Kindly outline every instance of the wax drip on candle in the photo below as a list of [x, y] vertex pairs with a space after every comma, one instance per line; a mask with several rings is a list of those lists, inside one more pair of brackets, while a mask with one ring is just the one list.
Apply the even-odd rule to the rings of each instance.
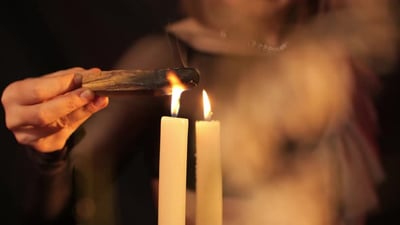
[[167, 74], [167, 78], [169, 81], [172, 87], [171, 106], [171, 115], [175, 117], [177, 116], [179, 111], [180, 105], [180, 99], [181, 93], [185, 90], [184, 86], [177, 76], [173, 71], [169, 71]]
[[207, 93], [204, 89], [202, 93], [203, 99], [203, 107], [204, 119], [207, 120], [211, 120], [211, 118], [212, 114], [210, 101]]

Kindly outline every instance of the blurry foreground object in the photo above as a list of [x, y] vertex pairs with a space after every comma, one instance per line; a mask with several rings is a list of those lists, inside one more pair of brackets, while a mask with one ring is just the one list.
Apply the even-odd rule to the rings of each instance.
[[379, 205], [375, 186], [384, 180], [384, 173], [381, 167], [375, 141], [377, 127], [373, 102], [379, 84], [377, 75], [385, 73], [391, 69], [395, 60], [395, 39], [397, 32], [386, 1], [344, 1], [339, 9], [319, 15], [303, 27], [298, 27], [288, 39], [288, 48], [273, 57], [259, 57], [242, 73], [238, 90], [231, 104], [224, 106], [222, 134], [224, 167], [227, 192], [242, 197], [239, 213], [231, 213], [233, 224], [295, 224], [299, 225], [336, 224], [362, 224], [366, 215]]

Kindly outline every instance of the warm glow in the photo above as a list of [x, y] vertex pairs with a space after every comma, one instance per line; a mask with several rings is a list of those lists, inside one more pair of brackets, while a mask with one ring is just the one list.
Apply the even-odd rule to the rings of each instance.
[[211, 106], [209, 98], [206, 91], [204, 89], [202, 94], [203, 96], [203, 107], [204, 119], [206, 120], [210, 120], [212, 115]]
[[169, 71], [166, 76], [170, 83], [172, 87], [171, 106], [171, 115], [173, 116], [177, 116], [179, 111], [180, 105], [180, 99], [181, 93], [185, 90], [184, 86], [181, 82], [177, 76], [173, 71]]

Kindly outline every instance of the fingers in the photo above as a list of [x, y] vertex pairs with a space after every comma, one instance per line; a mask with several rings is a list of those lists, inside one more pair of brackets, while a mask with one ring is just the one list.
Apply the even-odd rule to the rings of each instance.
[[16, 138], [19, 143], [30, 146], [41, 152], [48, 152], [60, 149], [65, 145], [65, 142], [72, 133], [84, 122], [93, 114], [104, 108], [108, 105], [108, 97], [102, 96], [94, 98], [91, 102], [76, 110], [63, 117], [61, 117], [54, 121], [48, 124], [41, 126], [37, 126], [29, 125], [17, 127], [13, 131]]
[[12, 83], [4, 90], [1, 99], [3, 104], [6, 117], [6, 127], [11, 130], [19, 143], [29, 145], [39, 150], [57, 150], [58, 147], [62, 147], [72, 132], [94, 113], [102, 109], [108, 105], [108, 98], [104, 96], [98, 97], [90, 90], [81, 88], [82, 76], [88, 73], [99, 73], [100, 69], [93, 69], [87, 70], [80, 68], [71, 68], [35, 78], [30, 78]]
[[94, 100], [82, 107], [70, 113], [64, 117], [61, 118], [61, 120], [55, 122], [53, 126], [57, 128], [61, 128], [66, 127], [74, 130], [77, 128], [93, 114], [99, 111], [104, 108], [108, 105], [109, 101], [108, 97], [104, 96], [97, 96]]
[[66, 70], [62, 70], [52, 73], [46, 75], [44, 76], [51, 77], [56, 77], [64, 75], [69, 73], [73, 73], [75, 74], [74, 81], [73, 83], [77, 86], [75, 87], [81, 87], [82, 77], [83, 76], [84, 76], [87, 74], [100, 74], [101, 72], [102, 71], [98, 68], [93, 68], [86, 70], [79, 67], [75, 67], [75, 68], [68, 69]]
[[64, 74], [73, 73], [84, 71], [85, 71], [85, 69], [81, 67], [72, 67], [74, 68], [70, 68], [53, 72], [49, 74], [43, 75], [46, 76], [59, 76]]
[[6, 123], [9, 129], [14, 129], [18, 127], [22, 127], [31, 125], [32, 126], [44, 127], [64, 117], [72, 112], [77, 110], [90, 103], [91, 103], [93, 110], [96, 110], [96, 107], [103, 107], [102, 104], [106, 104], [107, 99], [96, 97], [92, 91], [85, 89], [78, 89], [50, 100], [42, 103], [28, 106], [24, 106], [16, 105], [8, 109], [7, 113], [11, 115], [19, 115], [17, 116], [7, 117]]
[[100, 71], [99, 69], [85, 70], [81, 68], [74, 68], [60, 71], [47, 75], [40, 77], [34, 78], [30, 78], [23, 80], [15, 82], [10, 85], [6, 88], [4, 99], [11, 102], [22, 105], [30, 105], [37, 104], [63, 94], [80, 87], [81, 83], [81, 73], [96, 73]]

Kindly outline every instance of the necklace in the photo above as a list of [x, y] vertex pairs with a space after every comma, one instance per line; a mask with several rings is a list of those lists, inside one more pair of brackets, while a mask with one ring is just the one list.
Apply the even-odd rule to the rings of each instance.
[[256, 40], [253, 40], [249, 42], [249, 45], [253, 48], [259, 49], [260, 51], [267, 52], [279, 52], [285, 50], [287, 46], [287, 42], [285, 42], [278, 46], [272, 46], [265, 43], [254, 41]]
[[[273, 46], [268, 44], [264, 42], [260, 42], [255, 40], [251, 40], [247, 42], [247, 45], [251, 48], [253, 48], [265, 53], [275, 53], [280, 52], [286, 49], [287, 47], [287, 42], [283, 42], [283, 43], [277, 46]], [[220, 33], [219, 32], [221, 38], [225, 39], [229, 39], [229, 36], [227, 32], [223, 30], [221, 30]]]

